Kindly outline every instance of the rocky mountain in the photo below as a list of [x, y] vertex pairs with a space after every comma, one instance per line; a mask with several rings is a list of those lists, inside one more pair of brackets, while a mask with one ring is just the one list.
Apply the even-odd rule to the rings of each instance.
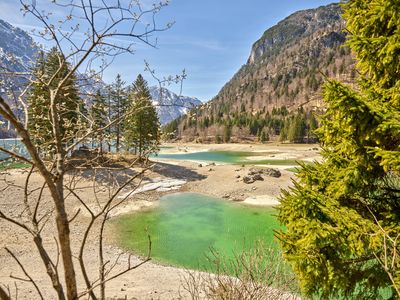
[[[38, 50], [38, 48], [33, 41], [27, 32], [8, 23], [0, 19], [0, 73], [11, 71], [12, 72], [26, 72], [32, 65], [32, 60]], [[25, 84], [25, 80], [21, 78], [14, 78], [0, 74], [0, 93], [6, 97], [10, 95], [9, 91], [19, 91]]]
[[324, 108], [321, 93], [321, 87], [326, 77], [331, 77], [349, 82], [353, 82], [356, 75], [354, 68], [354, 62], [349, 49], [343, 45], [347, 35], [342, 31], [345, 25], [341, 15], [341, 9], [338, 3], [317, 8], [296, 12], [264, 32], [261, 38], [253, 44], [248, 60], [233, 77], [210, 102], [204, 104], [177, 122], [175, 126], [170, 126], [177, 137], [190, 140], [197, 139], [201, 141], [213, 141], [226, 135], [234, 140], [257, 139], [257, 135], [263, 132], [266, 136], [278, 138], [285, 125], [285, 121], [289, 120], [301, 110], [306, 122], [310, 117], [310, 112]]
[[159, 118], [161, 125], [164, 125], [172, 121], [185, 114], [189, 111], [203, 103], [198, 99], [193, 97], [183, 96], [179, 96], [166, 88], [154, 87], [150, 87], [150, 91], [153, 99], [153, 103], [156, 107]]
[[[32, 38], [27, 32], [0, 19], [0, 71], [23, 72], [28, 71], [34, 64], [35, 58], [40, 48], [35, 44]], [[150, 89], [154, 100], [159, 104], [157, 108], [161, 124], [165, 124], [182, 115], [192, 108], [201, 104], [201, 101], [195, 98], [179, 96], [164, 88], [162, 89], [154, 87]], [[0, 74], [0, 94], [6, 98], [15, 110], [18, 105], [13, 96], [26, 85], [26, 80], [7, 77]], [[105, 90], [105, 84], [101, 79], [88, 77], [84, 74], [77, 74], [78, 82], [82, 96], [87, 98], [90, 106], [91, 101], [89, 95], [93, 95], [98, 90]], [[4, 128], [0, 130], [0, 137], [8, 136], [7, 132], [11, 130]], [[15, 133], [9, 132], [11, 136]]]
[[13, 71], [22, 72], [26, 70], [26, 66], [29, 66], [33, 57], [37, 52], [37, 48], [29, 34], [23, 30], [19, 28], [15, 27], [8, 23], [0, 19], [0, 63], [2, 67], [6, 67]]

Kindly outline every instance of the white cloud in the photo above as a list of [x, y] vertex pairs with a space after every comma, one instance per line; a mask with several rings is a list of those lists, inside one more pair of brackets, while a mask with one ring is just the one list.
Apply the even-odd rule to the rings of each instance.
[[196, 38], [186, 37], [172, 36], [168, 36], [168, 37], [161, 39], [160, 40], [160, 44], [169, 45], [182, 46], [186, 46], [188, 45], [196, 47], [214, 51], [224, 51], [227, 49], [226, 48], [221, 42], [217, 40]]

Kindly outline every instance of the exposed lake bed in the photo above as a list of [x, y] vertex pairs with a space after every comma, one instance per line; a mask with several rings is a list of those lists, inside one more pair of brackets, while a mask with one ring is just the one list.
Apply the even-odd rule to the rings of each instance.
[[[115, 212], [115, 217], [127, 218], [132, 212], [139, 212], [155, 209], [159, 206], [161, 197], [178, 193], [196, 193], [214, 198], [222, 202], [241, 202], [236, 204], [242, 205], [247, 203], [253, 205], [248, 211], [256, 210], [265, 211], [278, 204], [277, 199], [282, 188], [289, 187], [294, 173], [286, 170], [287, 166], [279, 167], [281, 175], [277, 177], [263, 176], [263, 180], [257, 180], [250, 184], [244, 182], [243, 177], [247, 176], [254, 165], [220, 164], [215, 161], [204, 162], [180, 160], [160, 160], [146, 173], [141, 186], [153, 187], [138, 193], [132, 193]], [[123, 297], [128, 294], [140, 299], [171, 299], [176, 298], [180, 289], [181, 279], [185, 275], [185, 271], [179, 268], [166, 265], [183, 265], [172, 261], [165, 261], [161, 264], [150, 262], [120, 278], [118, 283], [109, 282], [109, 297]], [[317, 146], [309, 145], [281, 145], [277, 144], [255, 145], [226, 145], [170, 144], [163, 148], [160, 153], [177, 153], [213, 151], [229, 151], [261, 153], [275, 156], [271, 158], [283, 159], [306, 160], [319, 159], [318, 151], [312, 149]], [[8, 224], [1, 222], [2, 236], [0, 240], [0, 247], [11, 244], [19, 247], [22, 261], [34, 270], [41, 267], [32, 256], [32, 245], [28, 237]], [[126, 252], [116, 237], [114, 225], [110, 224], [106, 229], [106, 257], [113, 258]], [[82, 211], [74, 222], [71, 230], [81, 233], [89, 217], [83, 213], [82, 206], [76, 201], [69, 200], [68, 205], [70, 214], [74, 214], [80, 207]], [[9, 266], [15, 264], [5, 251], [0, 250], [0, 277], [2, 282], [9, 282], [9, 270], [3, 266]], [[4, 192], [0, 200], [0, 206], [8, 212], [14, 204], [15, 191]], [[20, 170], [11, 170], [10, 175], [16, 183], [23, 183], [26, 176], [26, 171]], [[96, 258], [88, 256], [86, 259], [92, 273], [97, 273]], [[96, 237], [91, 237], [87, 248], [96, 250]], [[94, 206], [95, 201], [88, 191], [79, 190], [80, 194], [87, 199], [92, 199]], [[41, 181], [38, 175], [34, 173], [32, 183], [39, 186]], [[46, 272], [37, 272], [37, 276], [43, 276], [37, 279], [46, 283]], [[120, 195], [133, 192], [129, 189], [125, 189]], [[133, 256], [133, 261], [140, 261], [140, 256]], [[49, 226], [45, 230], [53, 231], [55, 227]], [[260, 224], [260, 230], [265, 228]], [[52, 239], [45, 242], [52, 243]], [[121, 260], [120, 264], [127, 261]], [[46, 200], [43, 205], [47, 205]]]

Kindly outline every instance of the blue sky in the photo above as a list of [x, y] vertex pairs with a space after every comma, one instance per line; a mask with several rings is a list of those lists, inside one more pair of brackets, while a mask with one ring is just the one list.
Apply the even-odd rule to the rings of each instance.
[[[334, 2], [329, 0], [197, 0], [172, 0], [170, 4], [161, 11], [158, 17], [159, 25], [171, 21], [175, 21], [174, 26], [167, 31], [158, 33], [158, 45], [157, 49], [142, 45], [139, 46], [135, 55], [124, 55], [117, 58], [104, 75], [105, 82], [111, 82], [118, 72], [126, 82], [131, 83], [136, 77], [141, 72], [150, 84], [154, 84], [149, 74], [144, 73], [144, 60], [148, 61], [159, 77], [178, 74], [185, 68], [188, 76], [183, 85], [183, 94], [197, 97], [203, 101], [210, 100], [246, 61], [250, 53], [251, 45], [261, 36], [264, 31], [297, 10], [312, 8]], [[19, 10], [19, 1], [13, 0], [0, 0], [0, 18], [25, 29], [33, 25], [31, 20], [23, 17]], [[178, 87], [170, 86], [170, 90], [179, 91]], [[51, 0], [37, 0], [39, 4]]]

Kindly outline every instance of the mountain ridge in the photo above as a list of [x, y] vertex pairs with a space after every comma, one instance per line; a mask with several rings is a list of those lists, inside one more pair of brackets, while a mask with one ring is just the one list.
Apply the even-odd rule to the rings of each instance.
[[[35, 58], [40, 48], [33, 40], [29, 33], [20, 28], [0, 19], [0, 66], [8, 71], [19, 72], [29, 71], [34, 65]], [[164, 94], [167, 97], [160, 102], [159, 97], [160, 93], [156, 93], [156, 88], [153, 88], [153, 98], [159, 102], [160, 106], [156, 107], [160, 120], [160, 124], [165, 124], [182, 115], [192, 108], [202, 103], [198, 98], [184, 96], [178, 96], [174, 93], [164, 88]], [[104, 91], [106, 83], [99, 79], [89, 77], [84, 74], [77, 74], [81, 94], [85, 96], [94, 95], [99, 89]], [[10, 91], [21, 91], [26, 84], [26, 80], [18, 80], [5, 76], [0, 76], [0, 82], [4, 83], [0, 87], [0, 94], [8, 99], [13, 108], [16, 110], [17, 105], [15, 101], [9, 97]], [[0, 135], [9, 137], [4, 127]], [[178, 103], [175, 106], [172, 100], [174, 100]], [[88, 106], [92, 102], [88, 100]]]
[[[153, 86], [149, 88], [152, 97], [153, 103], [156, 107], [159, 118], [161, 125], [164, 125], [172, 121], [185, 114], [189, 111], [202, 103], [198, 98], [186, 96], [178, 95], [164, 87]], [[162, 98], [160, 103], [160, 97]]]
[[[321, 87], [326, 77], [330, 77], [352, 83], [356, 76], [354, 69], [354, 61], [348, 47], [343, 46], [347, 35], [343, 30], [345, 23], [341, 16], [342, 11], [339, 4], [334, 3], [326, 6], [295, 12], [265, 31], [258, 40], [253, 43], [249, 56], [246, 62], [221, 89], [213, 99], [194, 110], [190, 114], [179, 119], [174, 126], [170, 126], [168, 130], [173, 130], [176, 137], [186, 140], [215, 141], [227, 131], [227, 126], [236, 141], [245, 140], [257, 140], [258, 136], [254, 132], [265, 130], [265, 134], [278, 139], [286, 121], [299, 109], [304, 109], [306, 113], [323, 109], [323, 103], [321, 93]], [[276, 112], [283, 107], [288, 110], [288, 115], [282, 115], [278, 118]], [[259, 128], [253, 130], [252, 125], [256, 115], [259, 119]], [[274, 111], [276, 117], [270, 117]]]

